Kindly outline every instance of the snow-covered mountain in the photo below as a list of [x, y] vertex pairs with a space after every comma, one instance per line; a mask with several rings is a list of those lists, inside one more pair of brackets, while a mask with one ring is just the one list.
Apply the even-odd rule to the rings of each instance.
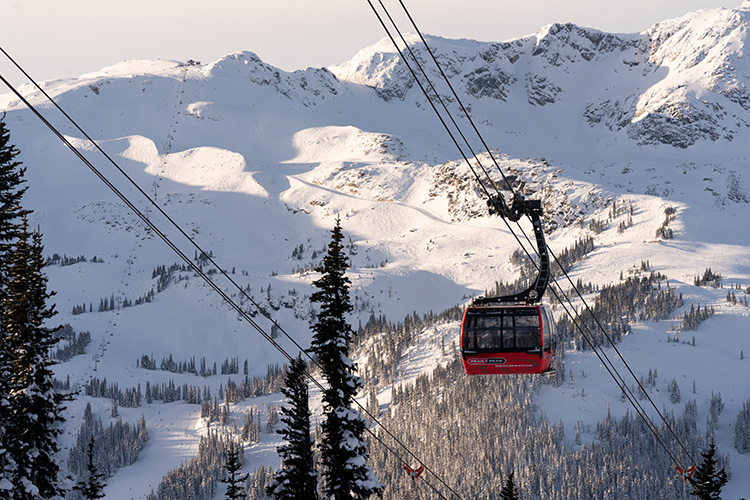
[[[285, 73], [248, 52], [236, 52], [214, 62], [126, 61], [79, 78], [44, 82], [44, 88], [184, 231], [303, 345], [309, 344], [310, 283], [336, 216], [349, 236], [356, 326], [383, 315], [396, 322], [413, 313], [440, 312], [519, 274], [510, 258], [517, 245], [503, 223], [488, 216], [480, 189], [389, 40], [385, 39], [338, 66]], [[573, 268], [572, 277], [599, 286], [616, 283], [648, 262], [648, 268], [666, 276], [686, 302], [669, 320], [639, 322], [622, 342], [622, 351], [641, 376], [657, 366], [661, 380], [679, 380], [686, 395], [695, 381], [699, 421], [707, 415], [712, 392], [721, 393], [725, 408], [715, 435], [719, 449], [730, 456], [735, 475], [725, 490], [728, 499], [750, 492], [748, 457], [734, 450], [734, 419], [750, 395], [746, 383], [727, 383], [750, 380], [748, 326], [749, 308], [726, 301], [727, 290], [694, 286], [694, 278], [710, 267], [742, 301], [750, 285], [749, 219], [750, 64], [744, 55], [750, 18], [750, 1], [737, 8], [699, 11], [663, 22], [640, 34], [612, 34], [568, 24], [552, 24], [525, 38], [495, 43], [426, 37], [492, 150], [480, 154], [486, 164], [490, 153], [528, 195], [544, 199], [549, 246], [558, 254], [585, 236], [594, 235], [595, 250]], [[209, 369], [231, 359], [247, 360], [248, 374], [260, 376], [285, 359], [190, 272], [173, 266], [179, 259], [11, 94], [3, 94], [0, 105], [27, 170], [29, 190], [25, 199], [52, 260], [47, 270], [59, 313], [56, 320], [92, 334], [86, 352], [58, 365], [59, 378], [81, 388], [103, 378], [122, 389], [172, 383], [220, 392], [229, 376], [145, 369], [142, 360], [206, 361]], [[118, 410], [130, 422], [145, 414], [150, 439], [137, 461], [108, 480], [107, 498], [144, 498], [170, 469], [194, 455], [207, 427], [196, 404], [155, 402]], [[562, 420], [572, 436], [579, 421], [591, 427], [611, 411], [621, 417], [627, 408], [593, 356], [571, 351], [566, 358], [572, 375], [597, 373], [583, 390], [575, 384], [543, 388], [534, 398], [554, 422]], [[200, 259], [194, 247], [29, 85], [20, 90], [187, 255]], [[399, 380], [407, 381], [451, 358], [437, 347], [458, 340], [456, 323], [425, 332], [424, 341], [404, 351]], [[684, 311], [712, 305], [717, 313], [694, 332], [695, 347], [668, 341]], [[87, 401], [106, 422], [111, 413], [111, 399], [85, 396], [70, 404], [66, 448], [72, 447]], [[277, 465], [275, 434], [263, 432], [259, 442], [246, 447], [247, 466]], [[231, 407], [237, 419], [251, 407], [263, 409], [282, 400], [278, 393], [241, 401]], [[407, 40], [436, 83], [439, 77], [419, 38], [408, 34]], [[209, 274], [238, 301], [241, 294], [203, 259]], [[435, 85], [457, 117], [462, 116], [446, 86]], [[390, 386], [375, 386], [382, 408], [390, 403]], [[653, 392], [657, 403], [672, 406], [665, 385]], [[271, 333], [271, 323], [257, 315], [259, 325]], [[278, 341], [295, 355], [294, 346], [281, 336]]]
[[[473, 106], [476, 115], [505, 128], [508, 120], [494, 117], [508, 115], [486, 105], [487, 101], [500, 101], [507, 106], [555, 107], [568, 113], [568, 120], [578, 122], [582, 117], [588, 126], [622, 134], [640, 145], [663, 144], [685, 148], [704, 138], [715, 141], [721, 138], [731, 140], [747, 128], [748, 92], [745, 86], [750, 70], [747, 60], [743, 59], [750, 7], [745, 4], [734, 10], [701, 11], [660, 23], [643, 33], [629, 35], [611, 34], [570, 24], [552, 24], [527, 37], [499, 43], [483, 43], [470, 40], [428, 39], [429, 44], [436, 47], [439, 62], [458, 88], [482, 104]], [[405, 99], [414, 86], [414, 80], [388, 39], [361, 51], [352, 60], [332, 69], [342, 79], [359, 82], [374, 87], [384, 100]], [[429, 55], [414, 35], [407, 39], [421, 62], [427, 62]], [[432, 66], [431, 77], [439, 78], [439, 72]]]

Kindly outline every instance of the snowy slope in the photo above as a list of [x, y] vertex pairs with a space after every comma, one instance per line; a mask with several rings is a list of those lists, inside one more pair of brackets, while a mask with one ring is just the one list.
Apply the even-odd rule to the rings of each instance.
[[[517, 246], [504, 224], [487, 216], [477, 185], [389, 42], [384, 40], [337, 67], [284, 73], [249, 52], [237, 52], [208, 65], [162, 61], [127, 61], [75, 79], [45, 82], [47, 90], [168, 215], [237, 282], [249, 291], [298, 342], [307, 346], [311, 273], [337, 216], [351, 241], [354, 326], [382, 313], [396, 322], [408, 314], [445, 310], [518, 273], [507, 259]], [[739, 471], [750, 469], [748, 458], [732, 451], [732, 420], [750, 394], [744, 384], [727, 384], [725, 380], [750, 380], [750, 366], [738, 353], [750, 354], [747, 308], [725, 304], [726, 291], [693, 287], [693, 278], [709, 267], [743, 290], [750, 286], [748, 152], [750, 67], [744, 54], [750, 11], [747, 1], [739, 8], [696, 12], [660, 23], [641, 34], [611, 34], [572, 25], [550, 25], [523, 39], [492, 43], [431, 37], [427, 40], [461, 94], [503, 169], [516, 174], [530, 192], [544, 197], [550, 247], [558, 253], [586, 234], [591, 220], [607, 221], [605, 231], [595, 236], [596, 250], [571, 275], [597, 285], [617, 283], [620, 274], [648, 259], [653, 269], [666, 275], [690, 305], [714, 305], [718, 312], [695, 333], [697, 347], [665, 342], [672, 322], [639, 325], [623, 343], [623, 353], [640, 374], [657, 367], [662, 380], [695, 381], [700, 412], [713, 391], [722, 393], [726, 406], [718, 433], [720, 450], [730, 453], [735, 477], [725, 491], [729, 497], [750, 491], [750, 484]], [[145, 370], [135, 365], [143, 354], [185, 360], [195, 355], [220, 364], [227, 356], [248, 360], [251, 375], [265, 375], [267, 365], [284, 359], [189, 271], [145, 304], [96, 313], [101, 298], [135, 301], [157, 287], [153, 270], [180, 260], [10, 94], [3, 94], [0, 104], [26, 167], [29, 187], [25, 200], [42, 232], [48, 255], [86, 256], [88, 262], [47, 268], [61, 322], [93, 335], [87, 353], [59, 366], [59, 376], [81, 386], [93, 377], [106, 377], [123, 388], [158, 381], [211, 386], [215, 395], [228, 376], [200, 377]], [[132, 422], [145, 413], [151, 437], [140, 461], [109, 480], [108, 498], [143, 498], [166, 472], [194, 453], [204, 428], [195, 405], [158, 403], [119, 412]], [[542, 394], [540, 404], [571, 426], [603, 418], [610, 402], [614, 412], [624, 413], [617, 390], [589, 355], [571, 353], [567, 362], [594, 379], [569, 388]], [[21, 90], [52, 122], [191, 258], [196, 251], [140, 194], [28, 85]], [[404, 359], [404, 380], [429, 369], [437, 360], [437, 337]], [[86, 400], [107, 419], [110, 401], [85, 397], [71, 405], [66, 447], [72, 443]], [[250, 465], [276, 464], [272, 451], [277, 438], [269, 433], [251, 453]], [[677, 209], [672, 241], [656, 238], [668, 206]], [[634, 207], [630, 229], [616, 231], [626, 214], [607, 219], [613, 204]], [[407, 38], [424, 63], [429, 59], [419, 39]], [[236, 413], [251, 405], [265, 409], [268, 399], [240, 404]], [[219, 285], [236, 296], [228, 281], [215, 272]], [[80, 305], [93, 305], [93, 312], [71, 314]], [[282, 337], [279, 342], [294, 355], [297, 349]], [[260, 326], [270, 332], [270, 322], [258, 316]]]

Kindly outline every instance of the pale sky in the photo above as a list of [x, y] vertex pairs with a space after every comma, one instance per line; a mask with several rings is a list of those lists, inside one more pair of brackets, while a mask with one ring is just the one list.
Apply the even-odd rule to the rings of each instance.
[[[255, 51], [264, 61], [287, 71], [309, 67], [321, 67], [345, 62], [359, 50], [383, 38], [385, 34], [365, 0], [126, 0], [0, 0], [0, 45], [37, 80], [74, 77], [129, 59], [166, 59], [184, 61], [192, 58], [207, 64], [237, 50]], [[568, 22], [609, 32], [630, 33], [644, 31], [657, 22], [680, 16], [695, 10], [740, 6], [741, 0], [485, 0], [403, 0], [423, 32], [450, 38], [469, 38], [484, 41], [500, 41], [533, 33], [542, 26], [555, 22]], [[0, 73], [16, 87], [25, 80], [0, 53]], [[405, 32], [409, 30], [397, 0], [383, 0]]]

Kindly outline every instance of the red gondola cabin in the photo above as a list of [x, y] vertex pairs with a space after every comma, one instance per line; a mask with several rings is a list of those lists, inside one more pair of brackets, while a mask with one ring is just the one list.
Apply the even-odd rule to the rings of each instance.
[[546, 305], [511, 304], [498, 306], [470, 306], [465, 310], [461, 332], [461, 350], [465, 369], [468, 375], [517, 374], [542, 373], [551, 369], [555, 356], [555, 337], [553, 316]]

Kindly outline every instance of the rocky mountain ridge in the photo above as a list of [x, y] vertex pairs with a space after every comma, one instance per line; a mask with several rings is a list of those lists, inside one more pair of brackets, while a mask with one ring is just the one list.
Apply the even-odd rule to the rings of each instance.
[[[614, 133], [623, 133], [639, 145], [664, 144], [685, 149], [700, 140], [730, 140], [750, 126], [748, 116], [750, 64], [744, 56], [750, 19], [750, 8], [747, 3], [737, 8], [700, 11], [659, 23], [641, 34], [611, 34], [570, 24], [552, 24], [527, 37], [503, 42], [492, 43], [425, 37], [428, 43], [455, 86], [472, 98], [471, 106], [480, 115], [485, 100], [494, 100], [525, 107], [566, 106], [574, 113], [571, 119], [584, 119], [590, 127], [603, 127]], [[388, 40], [362, 50], [350, 61], [331, 69], [338, 77], [373, 87], [384, 100], [423, 100], [407, 68]], [[419, 61], [431, 69], [428, 53], [418, 36], [410, 34], [405, 38]], [[429, 76], [437, 81], [439, 74], [432, 68]], [[454, 100], [441, 92], [448, 102]]]

